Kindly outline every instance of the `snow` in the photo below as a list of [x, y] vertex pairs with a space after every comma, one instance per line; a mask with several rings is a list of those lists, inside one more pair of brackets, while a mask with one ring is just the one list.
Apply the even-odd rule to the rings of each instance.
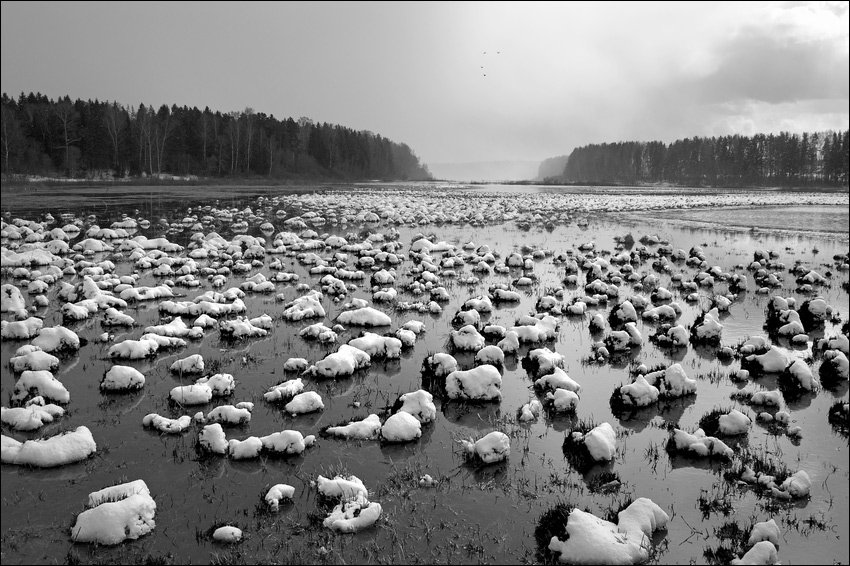
[[397, 411], [412, 414], [422, 424], [434, 421], [436, 418], [436, 408], [433, 402], [433, 395], [426, 391], [421, 389], [416, 391], [407, 393], [400, 396], [401, 407]]
[[705, 313], [703, 321], [699, 325], [695, 325], [692, 329], [692, 334], [697, 340], [706, 341], [719, 340], [722, 332], [723, 326], [719, 321], [719, 313], [716, 307]]
[[198, 385], [207, 385], [212, 391], [213, 396], [220, 397], [227, 396], [231, 394], [235, 388], [236, 384], [235, 380], [231, 374], [221, 373], [212, 376], [199, 378], [195, 383]]
[[485, 339], [477, 330], [475, 326], [468, 324], [457, 330], [451, 330], [451, 342], [454, 348], [465, 351], [476, 351], [482, 349], [485, 345]]
[[266, 401], [272, 402], [290, 399], [303, 391], [304, 385], [301, 378], [296, 378], [296, 379], [286, 381], [271, 387], [268, 390], [263, 396]]
[[736, 409], [732, 409], [730, 412], [719, 417], [719, 433], [722, 435], [736, 435], [745, 434], [748, 432], [751, 422], [749, 417]]
[[176, 361], [170, 366], [170, 371], [174, 373], [185, 374], [198, 373], [202, 373], [204, 369], [204, 362], [203, 357], [199, 354], [195, 354]]
[[[16, 383], [14, 389], [11, 399], [19, 401], [24, 399], [29, 395], [31, 391], [35, 391], [36, 395], [62, 403], [69, 403], [70, 399], [70, 394], [63, 384], [53, 376], [52, 372], [45, 370], [24, 370]], [[33, 352], [34, 355], [39, 352]]]
[[62, 326], [49, 327], [42, 328], [38, 336], [32, 340], [31, 344], [46, 352], [50, 353], [58, 351], [73, 350], [79, 350], [80, 346], [80, 340], [76, 333]]
[[451, 373], [458, 370], [458, 365], [456, 359], [448, 353], [436, 353], [426, 359], [425, 364], [436, 377], [443, 377], [447, 376]]
[[786, 493], [793, 498], [800, 498], [807, 497], [810, 492], [812, 484], [811, 480], [807, 473], [803, 470], [799, 470], [794, 474], [786, 479], [779, 487], [779, 490]]
[[624, 404], [631, 406], [641, 407], [650, 405], [656, 402], [659, 396], [659, 390], [655, 387], [649, 384], [645, 377], [639, 375], [632, 384], [623, 385], [620, 389], [620, 396]]
[[210, 425], [206, 425], [199, 434], [198, 441], [201, 447], [210, 452], [215, 454], [219, 454], [223, 455], [227, 453], [228, 445], [225, 434], [220, 424], [216, 423]]
[[599, 518], [589, 513], [576, 508], [571, 511], [566, 526], [567, 537], [563, 542], [557, 537], [553, 536], [549, 544], [549, 549], [560, 554], [559, 561], [563, 563], [584, 564], [637, 564], [647, 561], [651, 544], [649, 537], [656, 530], [665, 528], [670, 517], [649, 499], [641, 498], [619, 513], [617, 525]]
[[337, 352], [330, 354], [323, 359], [316, 363], [315, 368], [317, 374], [325, 378], [345, 377], [353, 374], [356, 370], [368, 367], [371, 363], [371, 357], [365, 352], [351, 345], [346, 344], [339, 347]]
[[212, 399], [213, 391], [211, 387], [204, 383], [200, 384], [195, 384], [184, 386], [177, 386], [171, 389], [170, 394], [170, 399], [181, 405], [193, 405], [206, 404]]
[[802, 388], [808, 391], [813, 391], [819, 386], [819, 382], [814, 377], [811, 369], [806, 362], [800, 359], [795, 359], [787, 368], [787, 372], [795, 379], [796, 379]]
[[363, 440], [374, 440], [378, 438], [381, 432], [382, 425], [379, 417], [375, 414], [371, 414], [363, 420], [357, 421], [353, 421], [346, 425], [342, 426], [329, 427], [325, 431], [326, 434], [346, 439]]
[[308, 366], [308, 361], [304, 358], [297, 358], [293, 357], [287, 359], [284, 363], [282, 367], [283, 371], [301, 371], [305, 370]]
[[518, 333], [512, 330], [506, 332], [503, 338], [496, 345], [506, 354], [515, 353], [519, 348], [519, 338]]
[[470, 439], [468, 441], [462, 440], [461, 442], [467, 452], [468, 453], [477, 457], [486, 464], [502, 461], [507, 459], [510, 453], [510, 441], [507, 435], [498, 431], [493, 431], [477, 441]]
[[578, 395], [573, 391], [557, 388], [553, 391], [546, 394], [546, 399], [547, 403], [551, 403], [552, 410], [556, 412], [567, 412], [575, 410], [579, 400]]
[[390, 317], [384, 313], [371, 307], [364, 307], [362, 308], [346, 311], [339, 314], [336, 320], [340, 323], [358, 326], [388, 326], [392, 323]]
[[399, 411], [388, 418], [383, 425], [381, 429], [381, 435], [382, 439], [388, 442], [408, 442], [421, 437], [421, 423], [416, 417], [409, 413], [404, 411]]
[[557, 368], [563, 368], [564, 363], [564, 359], [562, 355], [552, 351], [547, 348], [540, 348], [529, 351], [528, 358], [531, 363], [531, 368], [534, 369], [532, 377], [536, 378], [553, 372]]
[[355, 476], [341, 476], [337, 475], [332, 480], [319, 475], [317, 479], [317, 484], [318, 490], [323, 496], [331, 498], [356, 499], [359, 497], [368, 498], [368, 492], [362, 481]]
[[223, 335], [236, 339], [241, 339], [255, 337], [262, 337], [268, 335], [268, 330], [255, 325], [252, 320], [240, 316], [235, 319], [221, 321], [219, 324], [219, 332]]
[[56, 467], [76, 462], [87, 458], [97, 450], [96, 444], [89, 429], [83, 425], [74, 430], [44, 439], [28, 440], [22, 443], [6, 435], [2, 435], [2, 463], [41, 467]]
[[605, 422], [597, 426], [584, 435], [584, 443], [594, 461], [609, 461], [613, 458], [616, 451], [616, 434], [613, 428], [609, 423]]
[[382, 512], [381, 504], [374, 502], [370, 502], [361, 496], [351, 501], [344, 501], [335, 506], [323, 523], [325, 527], [338, 532], [345, 533], [354, 533], [372, 526], [379, 518]]
[[492, 345], [487, 345], [476, 353], [475, 358], [475, 362], [479, 364], [487, 364], [496, 366], [500, 366], [504, 365], [504, 353], [498, 346]]
[[42, 319], [34, 317], [30, 317], [24, 320], [11, 322], [4, 320], [0, 323], [2, 330], [0, 330], [0, 337], [5, 340], [7, 339], [24, 340], [30, 339], [37, 335], [43, 327], [43, 323]]
[[381, 336], [367, 331], [363, 336], [350, 340], [349, 345], [365, 352], [371, 357], [395, 359], [400, 357], [402, 342], [397, 338], [393, 337]]
[[89, 509], [79, 514], [71, 530], [71, 537], [74, 542], [85, 542], [103, 545], [115, 545], [127, 540], [134, 540], [149, 533], [154, 529], [156, 504], [143, 480], [137, 480], [132, 482], [110, 487], [89, 494]]
[[312, 445], [314, 437], [310, 436], [304, 437], [300, 432], [292, 430], [284, 430], [264, 436], [259, 439], [264, 449], [273, 452], [280, 454], [291, 455], [301, 454], [308, 446]]
[[227, 453], [230, 458], [234, 460], [250, 459], [258, 457], [263, 447], [262, 441], [254, 435], [243, 440], [232, 439], [227, 442]]
[[314, 391], [309, 391], [298, 394], [289, 402], [284, 406], [284, 410], [293, 416], [323, 410], [324, 406], [320, 395]]
[[206, 421], [214, 423], [223, 423], [233, 425], [240, 425], [251, 421], [251, 411], [246, 408], [238, 408], [232, 405], [224, 405], [213, 408], [206, 416]]
[[581, 385], [572, 379], [563, 369], [556, 367], [553, 372], [540, 378], [535, 381], [535, 386], [540, 389], [547, 390], [564, 389], [578, 394], [581, 390]]
[[446, 388], [447, 394], [450, 399], [488, 400], [501, 401], [501, 394], [500, 390], [502, 379], [498, 369], [493, 366], [484, 364], [468, 371], [457, 370], [451, 373], [446, 377]]
[[295, 491], [295, 487], [285, 484], [276, 484], [270, 488], [264, 497], [264, 499], [271, 509], [273, 511], [278, 511], [280, 502], [284, 499], [293, 499]]
[[33, 371], [55, 371], [59, 366], [59, 359], [50, 354], [30, 345], [18, 349], [15, 356], [10, 358], [9, 363], [14, 372]]
[[680, 450], [686, 450], [697, 456], [707, 457], [713, 455], [722, 456], [731, 459], [734, 453], [732, 449], [720, 440], [714, 437], [707, 437], [702, 429], [698, 429], [695, 433], [692, 434], [680, 429], [674, 429], [674, 433], [672, 439], [676, 448]]
[[145, 385], [145, 376], [140, 372], [134, 368], [128, 366], [114, 365], [105, 373], [100, 385], [101, 390], [116, 391], [122, 391], [140, 389]]
[[770, 521], [756, 523], [753, 527], [747, 545], [752, 546], [762, 541], [767, 541], [778, 547], [781, 535], [779, 528], [774, 519], [768, 520]]
[[[0, 312], [22, 313], [26, 312], [26, 302], [24, 297], [20, 290], [15, 285], [9, 284], [3, 284], [0, 288]], [[3, 266], [5, 267], [14, 265], [7, 262], [6, 250], [4, 246], [3, 251]]]
[[176, 419], [167, 418], [155, 413], [152, 413], [145, 416], [142, 422], [143, 426], [154, 428], [161, 432], [169, 434], [178, 434], [183, 432], [188, 429], [191, 424], [191, 419], [188, 415], [184, 415]]
[[241, 541], [243, 534], [242, 530], [233, 526], [222, 526], [213, 531], [212, 537], [214, 541], [222, 543], [235, 543]]
[[749, 363], [753, 363], [764, 373], [781, 373], [788, 366], [789, 362], [787, 356], [775, 346], [771, 346], [769, 350], [763, 354], [757, 355], [753, 354], [746, 357], [745, 360]]
[[779, 407], [782, 403], [782, 397], [781, 392], [777, 390], [771, 391], [759, 391], [753, 394], [750, 398], [750, 404], [774, 406]]
[[298, 334], [306, 339], [314, 339], [324, 343], [336, 342], [337, 338], [337, 334], [333, 330], [320, 322], [304, 327]]
[[738, 559], [732, 560], [730, 564], [735, 565], [769, 565], [778, 564], [778, 554], [775, 546], [770, 541], [762, 541], [755, 544], [751, 549]]
[[663, 373], [663, 379], [660, 379], [661, 376], [653, 374], [661, 372], [654, 372], [645, 376], [647, 381], [658, 388], [660, 396], [671, 397], [680, 397], [696, 392], [697, 384], [696, 380], [688, 378], [680, 363], [676, 363], [667, 368]]
[[107, 357], [114, 359], [141, 359], [149, 357], [155, 354], [160, 347], [157, 341], [146, 339], [137, 340], [125, 340], [110, 347], [107, 353]]
[[64, 415], [65, 411], [62, 407], [54, 404], [44, 404], [44, 399], [41, 397], [36, 397], [28, 402], [25, 407], [20, 407], [8, 408], [4, 407], [0, 408], [0, 421], [14, 429], [20, 431], [30, 431], [35, 430], [51, 422], [56, 418]]
[[319, 318], [323, 317], [327, 314], [321, 304], [323, 297], [319, 291], [314, 290], [304, 295], [285, 305], [283, 315], [284, 320], [297, 321], [307, 318]]
[[535, 399], [523, 405], [520, 410], [518, 420], [522, 422], [526, 422], [536, 420], [542, 412], [543, 407], [539, 400]]

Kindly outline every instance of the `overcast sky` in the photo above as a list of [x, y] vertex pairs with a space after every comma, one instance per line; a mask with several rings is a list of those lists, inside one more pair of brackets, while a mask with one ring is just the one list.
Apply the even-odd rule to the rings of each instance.
[[115, 100], [127, 105], [175, 103], [227, 111], [251, 108], [280, 118], [301, 116], [372, 131], [409, 144], [424, 162], [536, 160], [567, 153], [575, 146], [596, 142], [661, 139], [667, 141], [692, 135], [847, 129], [850, 82], [848, 3], [555, 3], [218, 3], [2, 2], [1, 90], [16, 97], [21, 91], [86, 99]]

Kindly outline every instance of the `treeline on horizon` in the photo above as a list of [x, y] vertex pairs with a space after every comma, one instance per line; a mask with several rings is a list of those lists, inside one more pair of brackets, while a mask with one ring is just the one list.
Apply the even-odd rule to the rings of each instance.
[[848, 132], [831, 132], [796, 134], [787, 133], [746, 136], [694, 137], [676, 141], [668, 145], [660, 141], [594, 144], [574, 149], [570, 155], [561, 176], [546, 180], [559, 182], [604, 184], [669, 183], [693, 186], [727, 187], [736, 186], [846, 186], [848, 182]]
[[358, 131], [338, 125], [313, 122], [309, 117], [280, 119], [248, 108], [242, 111], [225, 113], [204, 109], [162, 105], [158, 109], [142, 104], [135, 108], [114, 102], [72, 100], [67, 96], [54, 101], [41, 93], [22, 95], [16, 100], [3, 93], [0, 132], [0, 165], [4, 174], [58, 175], [89, 178], [155, 175], [194, 175], [204, 177], [265, 177], [273, 179], [418, 180], [429, 179], [431, 175], [409, 146], [367, 131]]

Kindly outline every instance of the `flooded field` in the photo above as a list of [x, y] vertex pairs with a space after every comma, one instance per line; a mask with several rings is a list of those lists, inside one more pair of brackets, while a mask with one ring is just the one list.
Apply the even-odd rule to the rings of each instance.
[[[747, 551], [754, 524], [775, 520], [778, 559], [787, 564], [850, 562], [850, 463], [848, 459], [848, 194], [719, 191], [697, 196], [677, 191], [380, 185], [347, 188], [181, 187], [50, 188], [3, 194], [3, 321], [40, 318], [40, 333], [61, 324], [81, 339], [79, 347], [55, 352], [59, 365], [51, 372], [65, 389], [64, 414], [34, 430], [16, 430], [3, 418], [3, 434], [22, 443], [87, 426], [96, 445], [94, 455], [50, 468], [9, 464], [3, 438], [1, 554], [3, 564], [84, 562], [249, 563], [529, 563], [558, 561], [552, 538], [564, 541], [576, 508], [617, 524], [617, 512], [640, 498], [650, 498], [670, 519], [635, 545], [636, 556], [654, 563], [725, 563]], [[93, 491], [142, 479], [156, 504], [154, 529], [138, 538], [111, 545], [74, 542], [71, 530]], [[422, 435], [399, 443], [384, 439], [348, 440], [326, 434], [327, 428], [377, 415], [380, 424], [399, 413], [399, 396], [420, 390], [431, 393], [436, 415], [411, 426]], [[376, 523], [350, 535], [328, 528], [326, 518], [338, 502], [319, 493], [318, 477], [359, 477], [381, 514]], [[317, 439], [299, 453], [287, 455], [233, 443], [220, 455], [200, 442], [217, 406], [242, 404], [242, 423], [222, 424], [227, 441], [291, 430]], [[451, 376], [435, 374], [433, 354], [449, 353], [462, 371], [494, 363], [501, 383], [495, 400], [469, 400], [452, 393]], [[23, 407], [32, 396], [10, 359], [38, 337], [7, 338], [4, 322], [0, 398], [4, 407]], [[323, 410], [297, 415], [263, 396], [275, 385], [297, 379], [322, 398]], [[234, 376], [231, 393], [195, 405], [171, 399], [172, 389], [218, 374]], [[173, 335], [180, 324], [184, 343], [161, 347], [140, 359], [114, 358], [116, 346], [149, 333]], [[359, 343], [374, 348], [367, 364], [349, 368], [322, 360], [365, 332], [400, 338], [399, 345], [373, 336]], [[477, 440], [494, 431], [506, 434], [510, 454], [492, 463], [469, 455], [462, 441]], [[614, 429], [613, 451], [602, 457], [581, 458], [586, 431], [604, 422]], [[101, 381], [113, 365], [133, 367], [144, 376], [144, 386], [127, 391], [105, 390]], [[152, 412], [170, 419], [199, 414], [182, 432], [170, 435], [142, 424]], [[294, 321], [290, 304], [314, 291], [324, 315]], [[741, 411], [748, 421], [734, 435], [717, 428], [717, 412]], [[618, 388], [647, 381], [656, 399], [624, 402]], [[276, 483], [294, 487], [294, 494], [273, 511], [263, 498]], [[222, 524], [242, 529], [241, 543], [217, 543], [211, 535]], [[725, 445], [693, 439], [676, 450], [677, 431], [694, 433], [701, 427]], [[687, 374], [682, 392], [653, 371], [675, 367]], [[172, 371], [172, 364], [198, 354], [204, 359], [200, 372]], [[563, 387], [536, 386], [539, 379], [564, 373]], [[167, 289], [157, 300], [145, 300], [131, 289]], [[304, 358], [312, 370], [285, 371], [289, 358]], [[254, 320], [243, 339], [233, 329], [240, 316]], [[350, 314], [365, 304], [389, 318], [365, 311], [360, 324]], [[778, 405], [758, 404], [756, 393], [771, 392]], [[741, 477], [747, 466], [776, 480]], [[322, 322], [314, 340], [301, 335], [303, 328]], [[24, 308], [16, 304], [7, 284], [19, 288]], [[48, 263], [58, 266], [59, 276], [45, 279]], [[469, 397], [477, 385], [471, 381], [460, 387]]]

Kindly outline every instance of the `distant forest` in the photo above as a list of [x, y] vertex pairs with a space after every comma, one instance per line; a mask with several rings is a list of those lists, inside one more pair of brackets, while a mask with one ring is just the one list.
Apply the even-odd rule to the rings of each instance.
[[309, 118], [281, 119], [247, 108], [243, 111], [225, 113], [204, 109], [162, 105], [158, 109], [142, 104], [136, 108], [113, 102], [71, 100], [66, 96], [55, 101], [41, 94], [20, 95], [17, 101], [4, 93], [2, 97], [2, 124], [0, 128], [0, 165], [4, 174], [58, 175], [93, 178], [167, 174], [212, 177], [267, 177], [273, 179], [355, 179], [414, 180], [430, 179], [430, 175], [410, 147], [367, 131], [357, 131], [337, 125], [314, 122]]
[[848, 130], [842, 133], [826, 132], [795, 134], [758, 134], [750, 137], [737, 135], [706, 138], [695, 137], [676, 141], [668, 145], [662, 142], [625, 142], [589, 145], [573, 150], [560, 177], [547, 179], [551, 181], [602, 184], [660, 183], [665, 182], [690, 186], [848, 186]]

